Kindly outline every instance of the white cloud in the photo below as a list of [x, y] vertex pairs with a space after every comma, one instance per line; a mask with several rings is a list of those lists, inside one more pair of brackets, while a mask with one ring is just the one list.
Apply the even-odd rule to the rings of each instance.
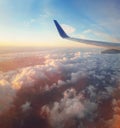
[[94, 86], [90, 85], [87, 87], [88, 94], [89, 93], [90, 94], [90, 98], [95, 98], [96, 96], [96, 88]]
[[75, 83], [76, 82], [80, 80], [78, 79], [85, 78], [87, 76], [86, 71], [79, 71], [71, 74], [71, 82]]
[[25, 27], [29, 27], [38, 20], [36, 19], [30, 19], [30, 21], [24, 21], [24, 23]]
[[[37, 103], [32, 102], [28, 100], [24, 101], [22, 105], [20, 104], [22, 111], [28, 111], [32, 103], [40, 105], [38, 112], [46, 119], [49, 120], [53, 127], [58, 127], [62, 128], [68, 120], [74, 121], [79, 120], [79, 122], [82, 122], [82, 119], [92, 123], [95, 117], [99, 117], [99, 110], [97, 110], [100, 106], [99, 105], [105, 100], [110, 99], [113, 93], [115, 86], [113, 86], [114, 81], [118, 79], [119, 80], [120, 73], [118, 69], [120, 68], [119, 66], [120, 58], [118, 54], [113, 57], [110, 56], [112, 55], [91, 54], [91, 52], [83, 53], [78, 51], [79, 49], [66, 50], [66, 49], [59, 52], [58, 53], [58, 49], [53, 51], [48, 55], [47, 49], [44, 54], [40, 54], [40, 52], [34, 54], [43, 56], [46, 60], [43, 65], [36, 65], [22, 68], [14, 71], [6, 72], [0, 72], [0, 102], [4, 96], [4, 101], [3, 106], [7, 106], [10, 107], [10, 103], [12, 102], [16, 92], [23, 91], [25, 94], [24, 90], [27, 86], [27, 90], [32, 89], [29, 93], [36, 96], [36, 91], [39, 95], [39, 99], [43, 96], [44, 101], [40, 100], [41, 101], [36, 101]], [[119, 110], [118, 105], [113, 109], [115, 112]], [[35, 90], [34, 85], [40, 87]], [[117, 104], [117, 101], [114, 101], [114, 104]], [[55, 95], [51, 92], [55, 91]], [[30, 98], [31, 101], [35, 98]], [[51, 98], [48, 97], [50, 93]], [[2, 111], [3, 107], [0, 106]], [[21, 89], [19, 88], [24, 87]], [[98, 111], [97, 114], [96, 110]], [[8, 96], [5, 95], [8, 94]], [[24, 100], [24, 94], [23, 97]]]
[[50, 13], [47, 9], [43, 11], [45, 12], [41, 14], [40, 13], [40, 18], [45, 19], [49, 18], [52, 14], [53, 13]]
[[15, 77], [12, 82], [12, 87], [16, 89], [20, 89], [23, 85], [23, 88], [25, 86], [29, 86], [27, 87], [32, 86], [33, 86], [35, 82], [39, 80], [39, 79], [43, 79], [41, 80], [46, 79], [47, 79], [46, 75], [41, 71], [41, 68], [37, 67], [29, 67], [27, 68], [23, 68], [20, 73], [18, 73]]
[[64, 24], [60, 25], [62, 26], [66, 33], [70, 34], [74, 32], [75, 32], [75, 28], [69, 25]]
[[97, 107], [97, 104], [88, 100], [82, 98], [85, 98], [81, 96], [81, 94], [76, 95], [76, 90], [72, 88], [71, 89], [67, 89], [64, 93], [64, 97], [59, 101], [61, 102], [54, 102], [54, 103], [52, 108], [47, 106], [48, 105], [46, 105], [42, 107], [42, 112], [40, 113], [44, 116], [43, 112], [44, 113], [46, 113], [49, 120], [50, 120], [50, 124], [51, 124], [53, 128], [55, 127], [59, 128], [63, 128], [65, 126], [65, 122], [70, 119], [73, 120], [77, 118], [78, 119], [87, 118], [88, 114], [90, 119], [91, 117], [91, 121], [93, 117], [94, 119], [94, 113], [92, 112], [96, 111]]
[[26, 103], [21, 106], [23, 112], [24, 112], [30, 109], [31, 107], [31, 103], [27, 101]]

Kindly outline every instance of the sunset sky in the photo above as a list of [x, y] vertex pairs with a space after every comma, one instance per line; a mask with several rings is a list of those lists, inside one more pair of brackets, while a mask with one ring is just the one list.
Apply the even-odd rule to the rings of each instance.
[[109, 41], [120, 42], [120, 6], [120, 1], [118, 0], [68, 0], [32, 0], [0, 0], [0, 46], [67, 46], [67, 44], [70, 44], [70, 46], [77, 44], [78, 43], [72, 43], [68, 41], [65, 41], [59, 37], [59, 36], [53, 22], [53, 19], [56, 19], [65, 29], [72, 36], [95, 40], [102, 40]]

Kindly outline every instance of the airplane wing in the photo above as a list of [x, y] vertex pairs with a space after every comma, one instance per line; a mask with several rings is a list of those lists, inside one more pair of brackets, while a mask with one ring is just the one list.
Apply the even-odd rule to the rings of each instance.
[[89, 40], [77, 38], [75, 38], [68, 36], [60, 25], [55, 19], [54, 22], [60, 36], [65, 39], [78, 42], [80, 43], [84, 43], [85, 44], [98, 46], [102, 47], [106, 47], [109, 49], [105, 51], [112, 53], [113, 52], [119, 52], [120, 54], [120, 43], [108, 42], [101, 41]]

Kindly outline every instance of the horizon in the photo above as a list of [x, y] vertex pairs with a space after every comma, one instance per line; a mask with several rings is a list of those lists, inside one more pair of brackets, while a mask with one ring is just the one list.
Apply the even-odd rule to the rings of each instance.
[[[1, 0], [0, 3], [0, 19], [1, 17], [0, 26], [1, 28], [0, 33], [1, 37], [0, 42], [0, 47], [5, 46], [20, 46], [18, 47], [25, 46], [31, 46], [31, 47], [35, 46], [39, 46], [43, 47], [46, 46], [50, 47], [57, 46], [61, 47], [65, 46], [69, 46], [73, 47], [75, 43], [68, 43], [68, 41], [61, 39], [58, 34], [52, 19], [56, 19], [62, 26], [69, 35], [82, 38], [85, 39], [115, 42], [120, 42], [120, 34], [119, 36], [120, 31], [119, 27], [120, 21], [119, 11], [120, 12], [119, 6], [120, 2], [117, 0], [111, 0], [92, 1], [92, 2], [88, 0], [85, 1], [81, 0], [75, 0], [74, 2], [70, 0], [69, 3], [66, 1], [56, 0], [46, 0], [42, 1], [36, 0], [30, 0], [25, 1], [21, 0], [22, 1]], [[77, 44], [81, 47], [87, 47], [87, 45], [79, 44]]]

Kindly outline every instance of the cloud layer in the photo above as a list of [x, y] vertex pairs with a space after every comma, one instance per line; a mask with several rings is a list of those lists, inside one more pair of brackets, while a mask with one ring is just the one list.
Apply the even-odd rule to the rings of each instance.
[[119, 79], [120, 75], [120, 69], [119, 65], [120, 59], [119, 55], [103, 55], [96, 52], [96, 54], [89, 52], [81, 51], [80, 53], [79, 49], [63, 49], [57, 50], [58, 49], [49, 51], [45, 51], [42, 57], [40, 55], [42, 51], [37, 54], [40, 58], [44, 58], [41, 62], [36, 65], [25, 66], [21, 68], [17, 68], [13, 70], [5, 72], [0, 72], [0, 127], [5, 128], [15, 128], [20, 127], [24, 128], [26, 127], [33, 128], [33, 126], [37, 128], [39, 127], [50, 128], [62, 128], [69, 127], [67, 128], [76, 127], [74, 128], [83, 127], [96, 127], [98, 128], [103, 127], [112, 128], [116, 128], [119, 121], [119, 100], [120, 96], [119, 93], [120, 83]]

